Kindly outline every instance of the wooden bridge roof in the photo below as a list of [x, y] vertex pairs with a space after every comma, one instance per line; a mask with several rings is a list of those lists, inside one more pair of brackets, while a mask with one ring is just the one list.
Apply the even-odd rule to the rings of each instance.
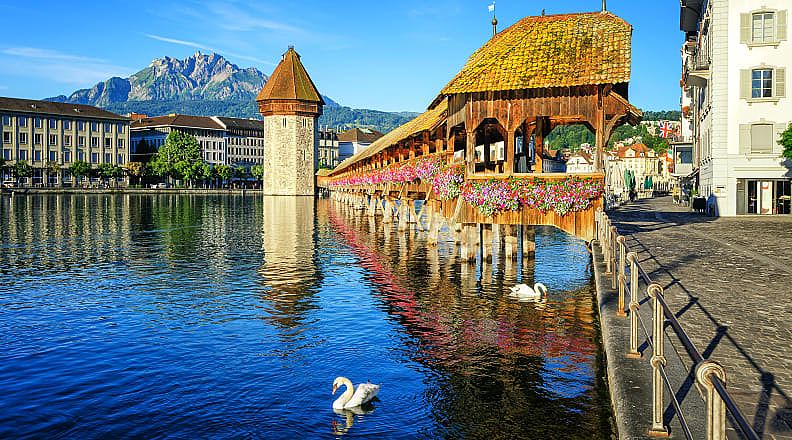
[[631, 41], [632, 27], [622, 19], [608, 12], [595, 12], [526, 17], [499, 33], [471, 55], [464, 67], [441, 91], [441, 95], [494, 91], [520, 90], [525, 89], [625, 83], [630, 80]]
[[333, 171], [331, 175], [337, 174], [343, 171], [351, 165], [361, 160], [372, 156], [380, 152], [397, 143], [425, 130], [430, 130], [436, 127], [445, 120], [448, 104], [447, 100], [442, 100], [440, 104], [429, 110], [419, 115], [410, 121], [389, 132], [361, 151], [341, 162]]

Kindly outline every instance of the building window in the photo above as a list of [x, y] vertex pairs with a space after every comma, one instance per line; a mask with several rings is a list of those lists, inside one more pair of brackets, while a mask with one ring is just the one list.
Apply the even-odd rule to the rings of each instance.
[[19, 137], [18, 135], [19, 140], [19, 144], [28, 144], [27, 133], [19, 133]]
[[769, 98], [773, 96], [772, 90], [773, 76], [773, 69], [752, 69], [751, 96], [753, 98]]
[[39, 150], [35, 150], [33, 154], [33, 160], [37, 162], [37, 161], [41, 161], [41, 151]]
[[111, 130], [111, 124], [109, 123], [104, 123], [104, 131], [106, 132], [110, 132]]
[[57, 145], [57, 136], [55, 135], [49, 135], [49, 145], [53, 146]]
[[751, 146], [750, 153], [772, 153], [773, 149], [773, 124], [753, 124], [751, 127]]
[[78, 155], [78, 161], [84, 161], [85, 156], [83, 151], [78, 151], [77, 157]]
[[112, 154], [110, 153], [106, 153], [105, 156], [105, 163], [111, 163], [112, 161]]
[[98, 131], [98, 122], [91, 122], [91, 130], [94, 131]]
[[49, 119], [49, 128], [52, 129], [56, 129], [57, 127], [57, 121], [58, 120], [50, 118], [52, 119]]
[[78, 136], [78, 146], [80, 147], [84, 147], [85, 145], [85, 136]]
[[71, 121], [69, 120], [63, 120], [63, 124], [62, 122], [63, 128], [65, 130], [70, 130], [71, 128]]
[[11, 150], [9, 149], [4, 149], [3, 152], [3, 158], [6, 160], [11, 160]]
[[64, 137], [64, 146], [68, 147], [71, 146], [72, 137], [71, 135], [67, 135], [65, 136]]
[[41, 145], [42, 143], [42, 135], [39, 133], [35, 133], [34, 136], [34, 144], [37, 145]]
[[90, 157], [91, 163], [98, 163], [99, 161], [99, 154], [97, 153], [91, 153]]
[[71, 155], [70, 151], [64, 151], [63, 154], [63, 158], [64, 162], [70, 162], [71, 160]]
[[125, 128], [124, 124], [119, 124], [118, 123], [117, 128], [118, 133], [124, 133]]
[[4, 126], [10, 126], [11, 124], [11, 117], [7, 115], [3, 115], [2, 120]]
[[124, 140], [123, 138], [119, 138], [118, 140], [117, 138], [117, 147], [120, 148], [124, 148]]
[[18, 159], [22, 161], [25, 160], [27, 160], [27, 151], [25, 150], [20, 150], [18, 155]]
[[775, 14], [771, 12], [752, 13], [752, 26], [751, 39], [752, 43], [765, 43], [774, 42]]
[[91, 147], [98, 148], [99, 144], [99, 138], [94, 136], [92, 136], [91, 139]]
[[80, 131], [84, 131], [85, 129], [85, 122], [83, 121], [78, 121], [77, 124], [77, 129]]
[[55, 162], [56, 160], [57, 162], [57, 152], [55, 151], [50, 151], [49, 154], [49, 161]]
[[43, 122], [42, 124], [42, 119], [38, 117], [36, 117], [35, 119], [34, 117], [34, 122], [35, 128], [42, 128]]
[[118, 154], [117, 157], [117, 164], [119, 165], [123, 165], [124, 163], [124, 155], [122, 154]]
[[18, 119], [18, 125], [21, 127], [26, 127], [27, 123], [27, 118], [23, 116], [19, 116]]
[[107, 137], [105, 138], [104, 139], [104, 147], [107, 148], [111, 148], [111, 146], [112, 138]]
[[11, 133], [9, 132], [3, 132], [3, 143], [8, 144], [9, 144], [12, 142]]

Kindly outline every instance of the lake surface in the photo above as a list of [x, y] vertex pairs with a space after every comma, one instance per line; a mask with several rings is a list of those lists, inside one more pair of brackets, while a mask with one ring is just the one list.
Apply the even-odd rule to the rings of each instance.
[[[518, 439], [609, 439], [608, 398], [599, 380], [597, 331], [592, 308], [593, 283], [587, 265], [589, 258], [582, 242], [552, 228], [536, 228], [536, 258], [519, 265], [498, 259], [492, 264], [460, 265], [452, 241], [428, 248], [421, 233], [400, 233], [341, 205], [325, 200], [242, 196], [124, 195], [1, 196], [0, 206], [0, 438], [237, 438]], [[369, 380], [382, 385], [378, 398], [365, 414], [337, 413], [331, 409], [333, 378], [343, 375], [357, 383]], [[551, 293], [546, 304], [521, 303], [507, 298], [507, 288], [518, 281], [546, 283]]]

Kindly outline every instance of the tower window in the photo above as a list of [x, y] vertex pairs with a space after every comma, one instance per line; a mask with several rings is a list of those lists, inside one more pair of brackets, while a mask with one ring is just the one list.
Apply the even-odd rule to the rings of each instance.
[[284, 116], [283, 121], [283, 127], [286, 128], [287, 126], [287, 120]]

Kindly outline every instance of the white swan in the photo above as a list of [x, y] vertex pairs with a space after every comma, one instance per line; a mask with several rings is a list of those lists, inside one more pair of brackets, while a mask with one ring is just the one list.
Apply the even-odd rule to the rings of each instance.
[[346, 409], [358, 407], [372, 400], [377, 394], [380, 388], [380, 385], [365, 383], [358, 384], [357, 389], [354, 389], [352, 382], [345, 377], [337, 377], [333, 383], [332, 394], [334, 394], [339, 387], [346, 386], [346, 391], [334, 401], [332, 407], [335, 409]]
[[521, 301], [536, 300], [541, 300], [547, 293], [547, 287], [541, 283], [535, 283], [533, 289], [529, 286], [525, 284], [519, 284], [509, 288], [511, 291], [509, 295], [516, 298]]

